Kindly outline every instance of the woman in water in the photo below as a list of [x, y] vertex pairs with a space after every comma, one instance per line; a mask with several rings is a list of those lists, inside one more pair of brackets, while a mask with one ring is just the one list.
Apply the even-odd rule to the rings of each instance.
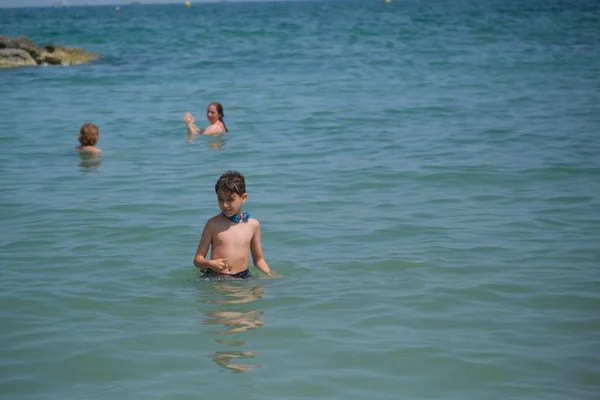
[[210, 123], [211, 124], [203, 129], [199, 129], [195, 124], [194, 118], [188, 111], [184, 115], [184, 120], [188, 128], [190, 135], [204, 134], [213, 135], [221, 135], [228, 131], [223, 120], [224, 116], [223, 107], [219, 102], [214, 102], [209, 105], [207, 111], [207, 118]]

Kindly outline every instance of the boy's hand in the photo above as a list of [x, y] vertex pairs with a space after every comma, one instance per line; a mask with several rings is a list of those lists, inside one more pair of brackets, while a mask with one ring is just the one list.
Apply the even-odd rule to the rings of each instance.
[[195, 121], [193, 116], [188, 112], [187, 111], [184, 115], [184, 122], [188, 125], [193, 125]]
[[219, 270], [220, 271], [226, 270], [228, 266], [227, 265], [228, 258], [222, 258], [218, 259], [210, 260], [210, 266]]

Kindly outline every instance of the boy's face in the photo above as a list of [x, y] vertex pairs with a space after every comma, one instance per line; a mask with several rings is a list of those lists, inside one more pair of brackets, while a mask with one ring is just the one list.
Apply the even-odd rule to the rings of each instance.
[[236, 193], [217, 192], [217, 195], [219, 208], [226, 216], [230, 217], [235, 214], [239, 214], [243, 203], [246, 201], [247, 195], [246, 193], [242, 194], [241, 196]]

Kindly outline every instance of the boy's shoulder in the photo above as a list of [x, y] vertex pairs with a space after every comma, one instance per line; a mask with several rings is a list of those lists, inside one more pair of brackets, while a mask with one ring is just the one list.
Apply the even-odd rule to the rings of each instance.
[[212, 217], [207, 220], [206, 225], [210, 227], [216, 227], [216, 228], [224, 226], [229, 226], [232, 222], [220, 212]]
[[259, 220], [252, 216], [248, 219], [247, 223], [254, 229], [259, 228], [260, 228], [260, 224]]
[[218, 222], [222, 220], [223, 218], [221, 217], [223, 217], [222, 213], [218, 213], [220, 214], [217, 214], [207, 220], [207, 224], [212, 223]]

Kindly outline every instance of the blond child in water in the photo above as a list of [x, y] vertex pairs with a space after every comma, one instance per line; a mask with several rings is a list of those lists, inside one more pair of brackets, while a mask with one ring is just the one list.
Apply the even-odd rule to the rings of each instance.
[[[248, 213], [242, 212], [242, 205], [247, 198], [244, 176], [236, 171], [228, 171], [221, 176], [215, 186], [219, 206], [221, 213], [208, 220], [204, 228], [194, 259], [194, 265], [198, 268], [203, 269], [206, 274], [220, 277], [246, 279], [252, 277], [248, 268], [248, 257], [251, 252], [254, 265], [267, 275], [273, 277], [272, 272], [264, 258], [261, 243], [261, 233], [259, 221], [251, 217]], [[211, 248], [211, 254], [210, 259], [206, 259], [209, 248]]]
[[76, 147], [75, 149], [81, 152], [84, 152], [98, 154], [102, 151], [96, 147], [99, 136], [99, 129], [95, 124], [91, 123], [86, 123], [81, 127], [78, 139], [80, 146]]

